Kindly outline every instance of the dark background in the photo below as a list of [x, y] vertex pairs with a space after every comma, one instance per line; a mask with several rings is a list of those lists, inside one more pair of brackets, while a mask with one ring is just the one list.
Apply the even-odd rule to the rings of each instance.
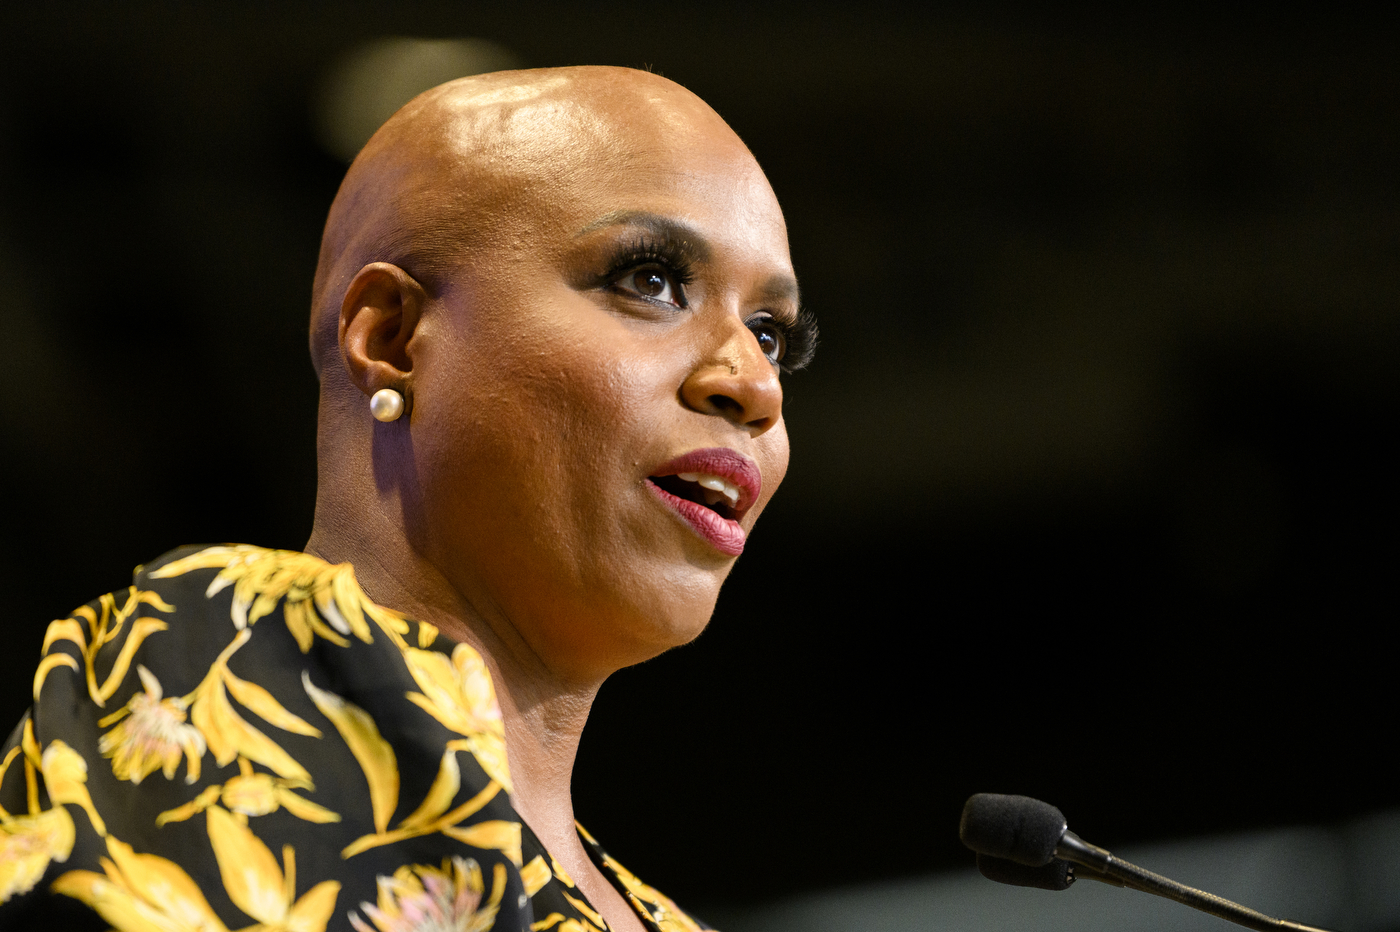
[[1400, 280], [1400, 69], [1394, 32], [1330, 9], [1255, 17], [1189, 10], [1154, 16], [1080, 7], [1050, 15], [1012, 6], [942, 7], [557, 6], [449, 3], [201, 6], [131, 2], [13, 8], [0, 62], [0, 467], [6, 499], [0, 566], [7, 638], [0, 654], [0, 713], [18, 719], [47, 621], [128, 580], [131, 567], [181, 543], [235, 541], [299, 549], [308, 537], [314, 491], [315, 382], [303, 337], [320, 228], [345, 166], [317, 143], [310, 116], [315, 87], [340, 54], [376, 36], [487, 37], [530, 66], [593, 63], [650, 66], [706, 98], [753, 148], [785, 206], [798, 273], [825, 335], [815, 366], [787, 383], [793, 469], [721, 597], [713, 625], [695, 644], [617, 676], [601, 694], [575, 776], [578, 815], [618, 857], [683, 902], [729, 908], [811, 889], [970, 864], [954, 833], [963, 798], [975, 791], [1021, 792], [1057, 802], [1078, 832], [1103, 845], [1304, 822], [1336, 822], [1395, 805], [1393, 659]]

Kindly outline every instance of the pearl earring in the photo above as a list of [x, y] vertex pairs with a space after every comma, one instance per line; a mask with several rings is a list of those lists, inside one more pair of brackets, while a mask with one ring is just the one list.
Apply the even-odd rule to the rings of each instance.
[[394, 389], [384, 388], [374, 393], [370, 400], [370, 409], [374, 418], [382, 422], [393, 422], [403, 414], [405, 403], [404, 396]]

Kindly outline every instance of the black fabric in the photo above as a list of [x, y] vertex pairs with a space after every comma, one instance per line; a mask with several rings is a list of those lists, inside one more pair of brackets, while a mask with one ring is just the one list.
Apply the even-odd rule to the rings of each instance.
[[[237, 929], [258, 922], [304, 928], [406, 932], [423, 927], [434, 910], [453, 922], [444, 928], [581, 932], [603, 928], [602, 920], [510, 804], [502, 722], [490, 678], [478, 653], [365, 598], [348, 566], [334, 567], [306, 554], [240, 546], [182, 548], [137, 571], [132, 588], [104, 596], [51, 626], [37, 680], [38, 700], [0, 755], [0, 928], [23, 928], [40, 921], [129, 932], [160, 927], [153, 915], [173, 919], [177, 928]], [[663, 932], [706, 929], [619, 866], [580, 828], [587, 851], [650, 928]]]

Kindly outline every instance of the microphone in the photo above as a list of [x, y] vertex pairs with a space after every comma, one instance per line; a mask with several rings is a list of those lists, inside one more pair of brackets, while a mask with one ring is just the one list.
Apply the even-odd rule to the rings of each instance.
[[1058, 858], [1041, 867], [1033, 867], [979, 853], [976, 859], [978, 870], [984, 877], [1000, 883], [1059, 891], [1067, 888], [1077, 880], [1071, 863]]
[[1276, 919], [1217, 896], [1184, 885], [1121, 860], [1104, 849], [1088, 844], [1069, 830], [1063, 814], [1053, 805], [1024, 796], [976, 793], [964, 805], [959, 831], [962, 842], [978, 854], [978, 869], [991, 880], [1055, 890], [1065, 889], [1076, 880], [1072, 864], [1085, 868], [1081, 876], [1161, 896], [1260, 932], [1325, 932], [1314, 927]]
[[970, 797], [964, 806], [959, 829], [960, 838], [966, 846], [979, 853], [1033, 867], [1047, 865], [1055, 856], [1055, 850], [1067, 830], [1067, 821], [1059, 809], [1047, 803], [1024, 796], [981, 793]]

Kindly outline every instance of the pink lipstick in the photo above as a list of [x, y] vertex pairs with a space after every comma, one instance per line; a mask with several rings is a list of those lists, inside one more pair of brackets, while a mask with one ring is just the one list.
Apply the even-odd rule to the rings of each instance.
[[727, 448], [707, 448], [689, 452], [656, 467], [647, 479], [649, 489], [699, 536], [720, 552], [730, 556], [737, 556], [743, 551], [746, 535], [739, 522], [761, 493], [761, 474], [756, 464], [745, 456]]

